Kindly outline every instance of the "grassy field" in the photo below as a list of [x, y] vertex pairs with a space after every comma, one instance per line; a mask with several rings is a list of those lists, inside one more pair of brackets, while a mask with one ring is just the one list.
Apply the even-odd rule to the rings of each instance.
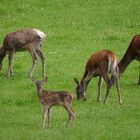
[[[0, 39], [1, 45], [5, 35], [10, 32], [23, 28], [28, 28], [30, 27], [37, 28], [43, 31], [47, 34], [47, 39], [43, 46], [43, 50], [46, 58], [46, 73], [49, 78], [48, 83], [44, 85], [44, 88], [51, 90], [70, 90], [75, 96], [75, 84], [73, 80], [74, 77], [81, 79], [83, 75], [86, 62], [90, 55], [98, 50], [107, 49], [114, 51], [120, 60], [124, 54], [133, 36], [140, 33], [140, 0], [74, 0], [22, 0], [0, 0], [0, 34], [1, 32]], [[6, 76], [8, 64], [7, 58], [4, 59], [3, 68], [0, 72], [0, 140], [83, 140], [136, 140], [140, 139], [140, 88], [137, 84], [139, 72], [139, 64], [136, 60], [128, 67], [126, 71], [120, 79], [121, 89], [121, 94], [123, 101], [123, 105], [119, 105], [117, 94], [115, 87], [112, 87], [109, 98], [108, 104], [104, 106], [103, 101], [97, 104], [97, 88], [98, 78], [94, 78], [89, 85], [87, 92], [87, 98], [86, 102], [74, 100], [73, 107], [77, 115], [76, 126], [65, 128], [65, 124], [68, 116], [65, 110], [61, 107], [54, 107], [52, 110], [52, 128], [41, 130], [42, 109], [39, 101], [37, 95], [36, 87], [27, 76], [28, 73], [32, 64], [32, 59], [28, 52], [18, 52], [14, 58], [14, 76], [7, 79]], [[34, 76], [39, 79], [41, 79], [41, 62], [39, 61]], [[103, 97], [104, 99], [106, 89], [105, 84], [103, 85]]]

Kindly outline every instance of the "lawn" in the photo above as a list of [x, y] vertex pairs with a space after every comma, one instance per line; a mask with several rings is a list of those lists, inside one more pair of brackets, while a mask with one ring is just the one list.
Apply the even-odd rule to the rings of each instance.
[[[140, 0], [74, 0], [22, 0], [0, 0], [0, 15], [1, 19], [0, 24], [0, 41], [2, 45], [4, 36], [8, 33], [23, 28], [36, 28], [46, 33], [47, 38], [43, 45], [43, 50], [46, 60], [46, 74], [49, 78], [48, 82], [44, 84], [44, 88], [50, 90], [67, 90], [72, 92], [75, 97], [75, 88], [76, 86], [73, 79], [75, 77], [80, 80], [82, 78], [87, 60], [91, 54], [99, 50], [106, 49], [112, 50], [118, 57], [121, 60], [133, 36], [140, 33]], [[138, 140], [140, 137], [140, 88], [137, 84], [139, 73], [139, 63], [135, 61], [129, 65], [127, 69], [120, 79], [121, 93], [123, 104], [119, 105], [116, 88], [113, 86], [110, 92], [108, 104], [104, 106], [103, 101], [106, 90], [106, 86], [104, 82], [102, 93], [102, 101], [97, 103], [98, 78], [94, 78], [89, 85], [87, 92], [87, 101], [73, 101], [73, 107], [77, 116], [75, 128], [71, 124], [67, 129], [65, 126], [68, 116], [66, 111], [62, 107], [58, 106], [52, 108], [52, 126], [48, 130], [47, 126], [44, 130], [41, 127], [42, 109], [37, 96], [37, 90], [35, 85], [27, 76], [32, 64], [32, 60], [30, 54], [27, 52], [20, 52], [15, 54], [14, 59], [14, 76], [7, 79], [6, 76], [8, 65], [7, 57], [4, 60], [2, 69], [0, 72], [0, 140], [83, 140]], [[34, 77], [41, 80], [41, 61], [38, 60], [37, 68], [34, 73]]]

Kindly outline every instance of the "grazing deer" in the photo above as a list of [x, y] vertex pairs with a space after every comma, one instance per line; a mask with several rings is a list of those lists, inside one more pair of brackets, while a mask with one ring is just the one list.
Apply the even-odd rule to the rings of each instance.
[[29, 73], [29, 77], [32, 77], [34, 71], [36, 66], [37, 60], [37, 55], [41, 58], [42, 64], [42, 76], [45, 77], [45, 59], [42, 51], [41, 46], [46, 36], [43, 32], [37, 29], [25, 29], [10, 33], [4, 38], [2, 47], [0, 49], [0, 71], [2, 68], [2, 64], [3, 60], [7, 53], [9, 56], [9, 66], [7, 76], [8, 77], [13, 74], [13, 68], [12, 66], [14, 53], [18, 52], [19, 51], [29, 51], [31, 55], [33, 60], [33, 64]]
[[74, 111], [71, 106], [73, 98], [71, 94], [69, 92], [65, 91], [49, 91], [42, 89], [42, 86], [44, 82], [47, 82], [48, 78], [45, 78], [42, 80], [41, 81], [32, 79], [33, 82], [36, 83], [38, 95], [40, 101], [43, 107], [43, 124], [42, 126], [44, 129], [45, 125], [46, 115], [48, 115], [48, 126], [49, 128], [51, 124], [50, 109], [51, 107], [57, 105], [61, 105], [65, 108], [69, 115], [68, 121], [67, 124], [68, 125], [70, 120], [72, 119], [75, 120], [76, 116]]
[[[74, 80], [77, 85], [76, 92], [78, 101], [80, 98], [86, 99], [85, 96], [87, 88], [88, 85], [92, 77], [94, 77], [99, 76], [98, 89], [98, 96], [97, 101], [99, 102], [101, 99], [101, 91], [103, 79], [104, 79], [105, 83], [106, 81], [107, 89], [106, 94], [104, 102], [106, 104], [108, 100], [108, 96], [112, 85], [113, 84], [113, 80], [115, 81], [118, 94], [119, 98], [119, 103], [122, 104], [122, 102], [120, 94], [119, 77], [118, 60], [116, 56], [112, 51], [106, 50], [104, 50], [97, 52], [90, 57], [86, 65], [85, 72], [81, 81], [79, 82], [75, 77]], [[111, 73], [113, 77], [112, 81], [111, 79], [108, 75], [110, 73]]]
[[[119, 69], [121, 75], [126, 69], [129, 64], [134, 60], [138, 60], [140, 63], [140, 35], [135, 35], [132, 40], [125, 54], [119, 63]], [[138, 85], [140, 85], [140, 66], [139, 69], [139, 76]]]

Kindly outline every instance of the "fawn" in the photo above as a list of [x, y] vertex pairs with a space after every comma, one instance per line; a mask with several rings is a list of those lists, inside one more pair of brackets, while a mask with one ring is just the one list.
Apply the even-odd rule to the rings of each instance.
[[37, 87], [37, 91], [39, 99], [43, 107], [43, 115], [42, 119], [43, 123], [42, 125], [43, 129], [45, 127], [46, 115], [48, 115], [48, 127], [50, 127], [51, 123], [50, 108], [53, 106], [57, 105], [61, 105], [65, 108], [69, 115], [68, 121], [67, 124], [68, 125], [70, 120], [73, 119], [74, 122], [76, 118], [76, 115], [74, 111], [71, 106], [73, 98], [70, 92], [64, 91], [49, 91], [42, 89], [42, 87], [43, 83], [48, 81], [48, 78], [46, 77], [42, 80], [36, 80], [32, 78], [31, 78], [34, 83], [35, 83]]

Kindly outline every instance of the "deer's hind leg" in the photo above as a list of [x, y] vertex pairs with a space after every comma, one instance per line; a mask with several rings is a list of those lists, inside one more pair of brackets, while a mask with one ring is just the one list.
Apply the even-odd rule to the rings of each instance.
[[74, 123], [76, 118], [76, 117], [75, 113], [71, 107], [71, 105], [66, 105], [68, 104], [64, 105], [64, 107], [67, 111], [69, 115], [68, 120], [66, 125], [67, 127], [69, 123], [72, 118], [73, 118]]
[[29, 73], [29, 77], [32, 77], [33, 75], [33, 73], [36, 67], [37, 61], [37, 55], [34, 49], [30, 49], [29, 51], [32, 57], [33, 61], [33, 63], [31, 69]]
[[101, 67], [103, 68], [99, 70], [101, 70], [100, 73], [101, 71], [101, 76], [104, 80], [106, 82], [106, 86], [107, 88], [105, 97], [104, 102], [104, 104], [107, 104], [108, 100], [109, 93], [112, 85], [111, 84], [111, 80], [108, 75], [109, 71], [109, 67], [108, 69], [107, 65], [103, 66], [105, 67]]
[[122, 104], [122, 100], [120, 94], [120, 90], [119, 77], [119, 69], [117, 68], [116, 67], [116, 71], [113, 72], [113, 76], [116, 86], [119, 99], [119, 103]]
[[111, 81], [108, 76], [107, 73], [103, 73], [105, 74], [102, 74], [104, 80], [105, 80], [107, 88], [106, 93], [105, 99], [104, 100], [104, 104], [107, 104], [108, 100], [108, 96], [112, 85], [111, 86]]

